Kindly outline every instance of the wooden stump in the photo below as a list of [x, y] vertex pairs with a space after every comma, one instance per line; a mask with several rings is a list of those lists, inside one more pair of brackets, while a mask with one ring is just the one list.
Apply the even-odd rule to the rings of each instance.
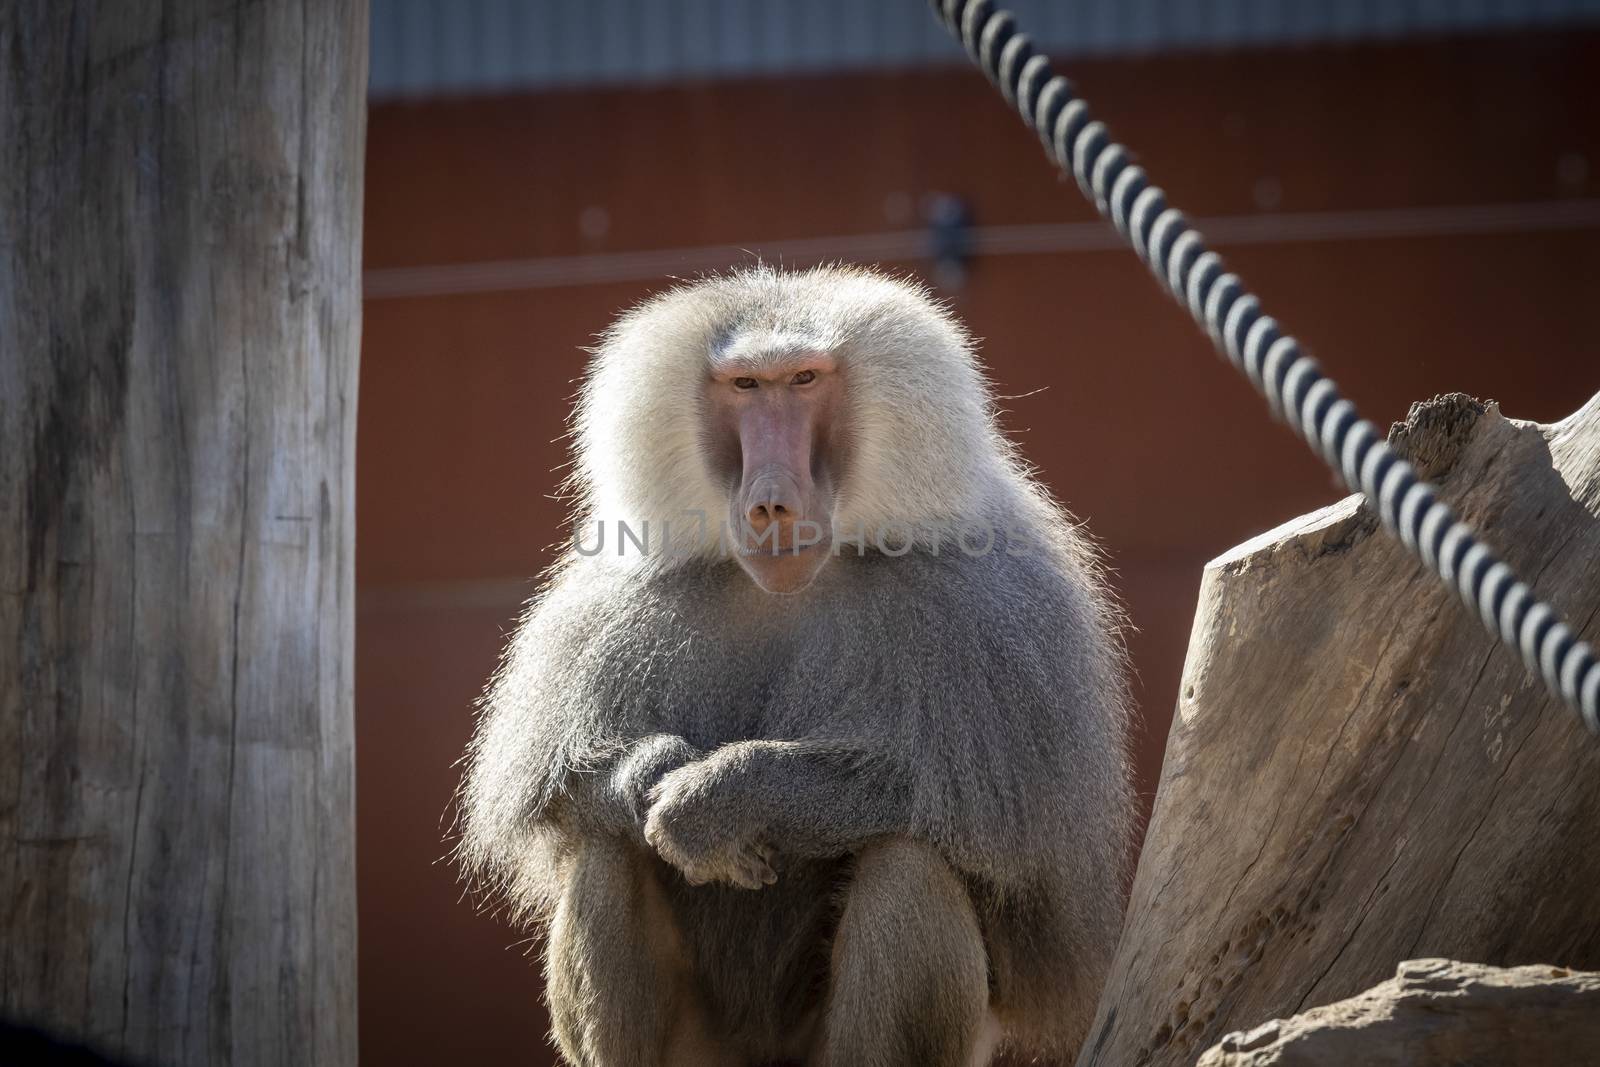
[[[1387, 533], [1356, 496], [1241, 545], [1207, 566], [1156, 802], [1119, 948], [1081, 1064], [1188, 1064], [1225, 1033], [1353, 995], [1390, 976], [1400, 961], [1426, 955], [1504, 964], [1544, 962], [1595, 969], [1600, 957], [1600, 742]], [[1545, 426], [1508, 421], [1494, 408], [1457, 396], [1418, 406], [1391, 436], [1469, 521], [1592, 642], [1600, 605], [1600, 395], [1559, 425]]]
[[240, 4], [20, 0], [0, 5], [0, 605], [0, 1015], [148, 1064], [354, 1064], [356, 1052], [352, 674], [355, 390], [359, 333], [367, 20], [365, 0]]

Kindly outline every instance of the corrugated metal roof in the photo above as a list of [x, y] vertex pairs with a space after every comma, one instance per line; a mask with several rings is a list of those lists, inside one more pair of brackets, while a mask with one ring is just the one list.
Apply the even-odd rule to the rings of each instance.
[[[371, 93], [380, 98], [667, 81], [844, 69], [887, 68], [962, 61], [960, 50], [935, 19], [926, 0], [371, 0]], [[1600, 22], [1600, 0], [1009, 0], [1008, 6], [1037, 43], [1062, 56], [1278, 44]]]

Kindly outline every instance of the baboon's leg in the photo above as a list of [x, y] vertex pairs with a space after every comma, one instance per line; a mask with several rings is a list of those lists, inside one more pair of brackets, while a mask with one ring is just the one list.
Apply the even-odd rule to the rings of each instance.
[[874, 844], [861, 853], [849, 886], [833, 947], [829, 993], [820, 1042], [812, 1061], [819, 1067], [964, 1067], [987, 1062], [998, 1036], [988, 1010], [987, 960], [976, 915], [966, 889], [949, 865], [930, 847], [898, 837]]
[[584, 844], [575, 860], [551, 924], [545, 960], [546, 986], [556, 1040], [566, 1060], [580, 1067], [715, 1067], [735, 1060], [713, 1044], [690, 977], [678, 933], [646, 857], [620, 841], [593, 839]]

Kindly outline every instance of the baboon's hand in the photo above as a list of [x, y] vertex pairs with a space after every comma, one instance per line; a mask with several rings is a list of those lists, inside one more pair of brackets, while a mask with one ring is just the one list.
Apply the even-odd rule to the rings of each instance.
[[658, 734], [641, 739], [612, 772], [611, 789], [626, 811], [630, 830], [642, 837], [649, 808], [651, 788], [672, 771], [700, 760], [705, 755], [679, 737], [667, 734]]
[[680, 870], [692, 886], [721, 881], [752, 890], [776, 883], [772, 850], [749, 825], [747, 812], [737, 810], [737, 805], [719, 796], [707, 767], [693, 763], [669, 773], [649, 791], [650, 806], [644, 837], [663, 859]]

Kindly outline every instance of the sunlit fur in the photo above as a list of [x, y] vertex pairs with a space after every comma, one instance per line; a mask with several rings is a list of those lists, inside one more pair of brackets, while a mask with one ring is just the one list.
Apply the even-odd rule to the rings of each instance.
[[[793, 274], [758, 267], [670, 290], [627, 313], [602, 337], [576, 411], [577, 461], [571, 487], [579, 498], [579, 536], [592, 544], [600, 522], [613, 546], [619, 520], [637, 531], [646, 519], [656, 537], [664, 520], [687, 533], [688, 516], [698, 512], [714, 524], [727, 516], [727, 486], [716, 483], [707, 467], [697, 419], [709, 356], [755, 362], [797, 351], [826, 351], [838, 357], [854, 395], [864, 399], [852, 416], [853, 464], [835, 512], [835, 530], [900, 541], [903, 531], [915, 532], [1014, 506], [1020, 483], [1013, 451], [995, 427], [989, 393], [964, 329], [918, 286], [859, 268], [831, 267]], [[696, 543], [700, 555], [718, 552], [715, 536]]]
[[[568, 1058], [586, 1064], [673, 1062], [659, 1049], [683, 1001], [665, 988], [688, 980], [736, 1063], [796, 1057], [796, 1034], [825, 1033], [822, 1063], [958, 1062], [982, 1026], [999, 1026], [1003, 1046], [1027, 1055], [1068, 1055], [1084, 1037], [1118, 930], [1132, 809], [1125, 744], [1129, 715], [1117, 613], [1078, 528], [1028, 474], [999, 430], [966, 333], [917, 286], [856, 269], [825, 268], [792, 275], [762, 268], [676, 288], [625, 315], [600, 344], [575, 417], [578, 522], [726, 512], [728, 487], [716, 485], [702, 457], [699, 410], [712, 353], [752, 357], [797, 348], [835, 353], [847, 376], [857, 458], [844, 477], [836, 525], [844, 530], [966, 519], [1013, 529], [1025, 551], [975, 555], [924, 545], [903, 556], [844, 550], [802, 594], [773, 598], [716, 552], [654, 557], [566, 554], [529, 606], [484, 699], [461, 790], [458, 857], [475, 882], [522, 920], [547, 925], [546, 980], [556, 1038]], [[762, 841], [780, 856], [777, 883], [755, 890], [689, 885], [644, 842], [649, 811], [671, 831], [673, 849], [724, 864], [742, 842]], [[671, 927], [672, 951], [646, 945], [648, 931]]]

